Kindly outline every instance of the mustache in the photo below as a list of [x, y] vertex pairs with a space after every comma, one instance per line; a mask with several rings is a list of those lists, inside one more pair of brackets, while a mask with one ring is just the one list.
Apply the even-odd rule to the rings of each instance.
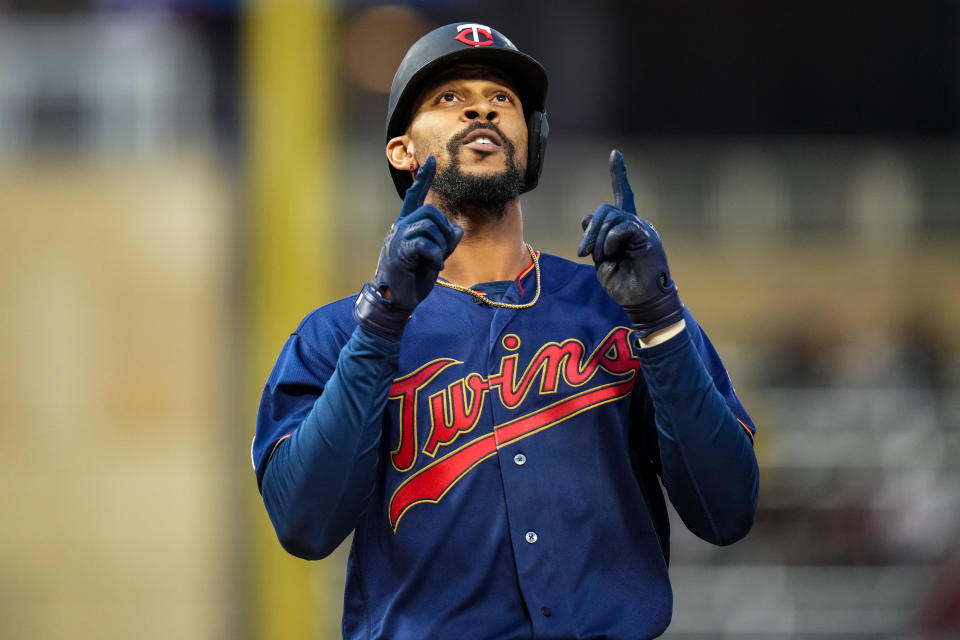
[[514, 151], [514, 145], [512, 141], [496, 124], [490, 122], [476, 121], [467, 126], [466, 128], [452, 137], [448, 143], [448, 148], [451, 152], [451, 154], [455, 154], [455, 149], [461, 145], [467, 136], [479, 129], [486, 129], [494, 131], [501, 139], [508, 152], [511, 153]]

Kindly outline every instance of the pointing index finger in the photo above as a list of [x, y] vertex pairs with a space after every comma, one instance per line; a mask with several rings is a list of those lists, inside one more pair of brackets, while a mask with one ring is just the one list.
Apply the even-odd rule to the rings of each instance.
[[618, 208], [636, 214], [636, 208], [634, 200], [634, 195], [627, 178], [624, 161], [621, 152], [615, 149], [611, 152], [609, 160], [611, 179], [614, 195], [614, 205]]
[[436, 162], [434, 156], [429, 156], [422, 166], [418, 170], [415, 181], [406, 191], [402, 207], [398, 219], [408, 215], [422, 206], [433, 181], [436, 169]]

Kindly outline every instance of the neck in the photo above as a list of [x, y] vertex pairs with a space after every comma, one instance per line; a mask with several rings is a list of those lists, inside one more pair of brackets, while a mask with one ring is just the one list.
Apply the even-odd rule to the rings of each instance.
[[530, 256], [525, 247], [523, 239], [522, 217], [519, 198], [507, 204], [503, 217], [494, 216], [484, 211], [465, 210], [454, 214], [444, 212], [455, 223], [464, 228], [464, 235], [454, 252], [445, 262], [444, 268], [440, 273], [441, 277], [452, 283], [467, 287], [483, 282], [511, 280], [530, 263]]

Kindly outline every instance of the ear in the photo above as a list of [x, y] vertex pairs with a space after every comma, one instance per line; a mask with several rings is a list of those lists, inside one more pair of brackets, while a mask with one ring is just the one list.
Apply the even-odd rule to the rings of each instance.
[[419, 168], [419, 164], [415, 156], [415, 151], [412, 140], [406, 135], [402, 135], [391, 139], [386, 146], [386, 155], [391, 166], [398, 171], [415, 171]]

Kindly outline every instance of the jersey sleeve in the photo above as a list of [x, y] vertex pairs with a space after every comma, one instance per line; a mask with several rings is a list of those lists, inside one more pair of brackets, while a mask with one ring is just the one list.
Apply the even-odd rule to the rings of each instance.
[[742, 428], [748, 436], [752, 444], [756, 431], [756, 427], [736, 393], [728, 373], [718, 353], [704, 330], [694, 319], [691, 313], [685, 307], [686, 330], [717, 390], [723, 397], [729, 409], [733, 412]]
[[398, 365], [400, 343], [372, 333], [356, 325], [348, 301], [325, 306], [307, 318], [285, 344], [266, 383], [261, 401], [253, 447], [253, 461], [263, 502], [282, 546], [291, 554], [307, 559], [319, 559], [331, 553], [354, 528], [367, 505], [375, 480], [383, 412]]
[[[252, 447], [252, 460], [259, 488], [262, 488], [263, 475], [266, 465], [279, 442], [288, 437], [307, 415], [324, 389], [335, 368], [338, 354], [346, 340], [346, 336], [340, 335], [330, 327], [326, 340], [319, 339], [321, 330], [307, 328], [306, 321], [288, 338], [265, 384], [260, 404]], [[310, 334], [314, 336], [312, 340], [307, 341]]]
[[720, 358], [704, 332], [689, 311], [685, 310], [686, 330], [668, 341], [641, 351], [641, 366], [647, 387], [648, 399], [645, 422], [652, 421], [656, 429], [656, 442], [662, 481], [669, 498], [686, 526], [699, 537], [715, 544], [729, 544], [743, 537], [751, 528], [756, 511], [759, 473], [752, 442], [755, 426], [737, 396]]

